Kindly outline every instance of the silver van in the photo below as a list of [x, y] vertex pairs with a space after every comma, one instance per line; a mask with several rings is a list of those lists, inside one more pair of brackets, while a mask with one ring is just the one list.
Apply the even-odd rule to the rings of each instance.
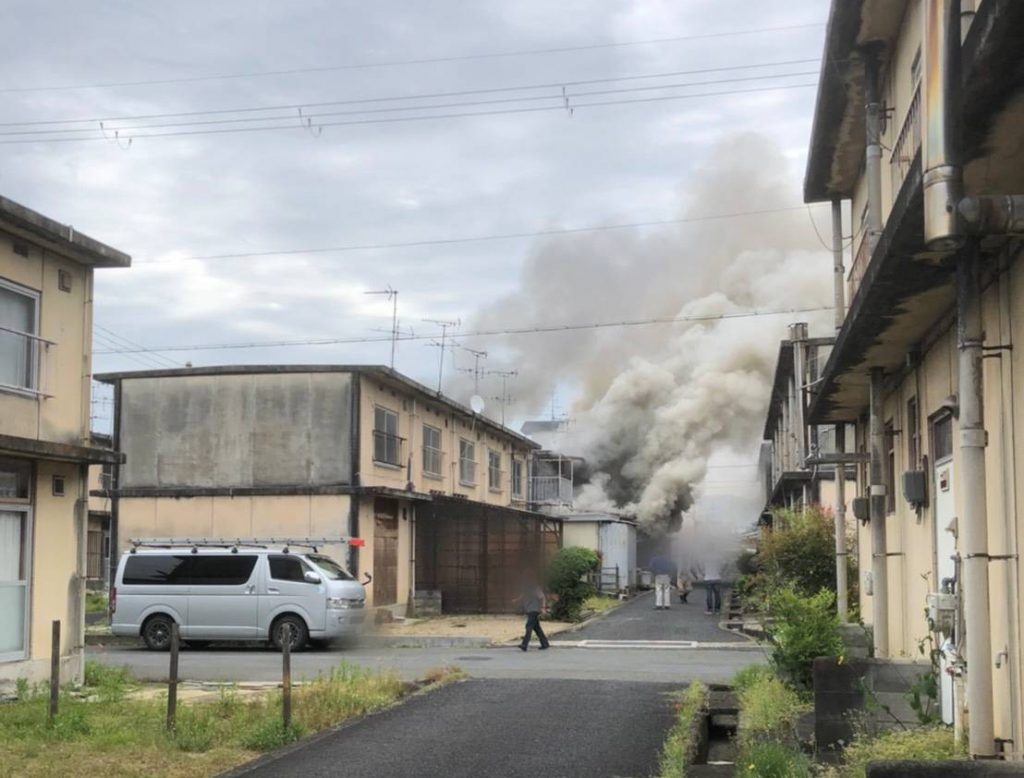
[[290, 627], [291, 650], [301, 650], [310, 642], [322, 642], [355, 636], [365, 619], [365, 595], [362, 585], [332, 558], [314, 550], [296, 552], [285, 543], [275, 549], [242, 545], [229, 546], [136, 547], [121, 556], [110, 598], [112, 634], [141, 637], [150, 650], [166, 650], [170, 647], [172, 623], [178, 623], [181, 638], [195, 648], [213, 641], [268, 641], [279, 650]]

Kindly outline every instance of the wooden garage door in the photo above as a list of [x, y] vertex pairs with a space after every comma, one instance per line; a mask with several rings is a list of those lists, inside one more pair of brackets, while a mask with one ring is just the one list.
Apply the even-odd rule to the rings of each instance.
[[373, 580], [373, 605], [377, 606], [395, 604], [397, 599], [398, 557], [398, 501], [389, 499], [376, 498], [374, 502], [374, 541]]

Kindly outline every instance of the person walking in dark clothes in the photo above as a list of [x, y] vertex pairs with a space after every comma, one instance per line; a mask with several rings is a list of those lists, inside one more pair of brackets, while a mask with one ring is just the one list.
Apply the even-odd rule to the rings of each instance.
[[540, 624], [540, 616], [546, 609], [546, 596], [535, 576], [528, 574], [524, 578], [522, 592], [517, 599], [520, 603], [523, 611], [526, 615], [525, 632], [523, 639], [519, 646], [522, 651], [527, 651], [533, 633], [536, 633], [540, 643], [540, 649], [545, 651], [549, 646], [549, 642]]

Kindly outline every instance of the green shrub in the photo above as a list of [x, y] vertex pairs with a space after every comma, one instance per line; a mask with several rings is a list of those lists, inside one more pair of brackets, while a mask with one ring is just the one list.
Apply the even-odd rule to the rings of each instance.
[[594, 587], [586, 578], [587, 574], [597, 569], [600, 562], [598, 555], [592, 550], [579, 547], [562, 548], [554, 557], [548, 571], [548, 588], [555, 596], [551, 608], [551, 613], [554, 618], [567, 621], [575, 621], [579, 620], [584, 602], [596, 593]]
[[85, 613], [106, 613], [109, 609], [109, 604], [107, 595], [101, 592], [87, 592], [85, 596]]
[[813, 660], [818, 657], [841, 656], [844, 650], [844, 645], [839, 632], [839, 620], [835, 610], [835, 595], [825, 588], [809, 598], [791, 588], [784, 588], [775, 593], [769, 601], [769, 614], [773, 620], [767, 634], [771, 645], [771, 661], [780, 674], [803, 688], [810, 688], [812, 681]]
[[865, 778], [867, 763], [879, 761], [936, 761], [966, 759], [966, 751], [956, 743], [952, 730], [943, 726], [902, 731], [892, 731], [876, 737], [857, 737], [845, 750], [842, 764], [831, 773], [840, 778]]
[[662, 778], [684, 778], [686, 766], [693, 760], [698, 743], [700, 722], [707, 709], [709, 697], [708, 689], [702, 683], [694, 682], [677, 696], [675, 704], [675, 721], [668, 734], [662, 751], [658, 776]]
[[738, 755], [736, 775], [747, 778], [809, 778], [813, 775], [811, 762], [807, 756], [780, 743], [774, 742], [753, 743], [743, 748]]
[[750, 665], [737, 672], [733, 678], [732, 685], [737, 692], [740, 693], [765, 679], [774, 678], [775, 674], [772, 668], [766, 665], [760, 664], [756, 665]]
[[744, 746], [767, 741], [795, 740], [796, 724], [801, 715], [810, 710], [811, 706], [803, 701], [798, 692], [773, 675], [762, 673], [750, 679], [746, 686], [739, 688], [738, 697], [741, 711], [739, 727], [739, 742]]
[[812, 595], [823, 589], [835, 590], [835, 540], [833, 519], [830, 513], [817, 506], [811, 506], [806, 511], [778, 510], [773, 513], [773, 529], [762, 536], [759, 546], [758, 569], [779, 585], [789, 585], [801, 594]]
[[293, 722], [291, 726], [286, 729], [280, 716], [259, 719], [252, 727], [242, 734], [242, 743], [245, 748], [258, 751], [273, 751], [300, 739], [304, 733], [300, 726]]

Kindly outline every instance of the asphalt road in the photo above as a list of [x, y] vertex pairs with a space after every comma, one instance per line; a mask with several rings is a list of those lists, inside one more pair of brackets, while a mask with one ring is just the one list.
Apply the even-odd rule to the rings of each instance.
[[348, 726], [303, 748], [285, 754], [246, 773], [254, 778], [379, 778], [386, 777], [447, 778], [641, 778], [654, 774], [662, 744], [673, 717], [669, 695], [679, 685], [559, 680], [520, 680], [472, 679], [413, 699], [402, 705]]
[[[633, 648], [553, 648], [544, 652], [533, 650], [525, 654], [514, 648], [450, 648], [368, 649], [302, 652], [292, 656], [293, 675], [298, 679], [314, 677], [344, 662], [373, 670], [393, 670], [408, 681], [420, 678], [430, 669], [444, 666], [457, 665], [474, 677], [500, 679], [561, 679], [685, 683], [693, 679], [715, 684], [728, 682], [738, 669], [763, 660], [761, 653], [745, 645], [734, 650], [700, 649], [657, 650]], [[281, 655], [267, 648], [183, 651], [180, 656], [180, 678], [193, 681], [258, 682], [280, 681]], [[143, 649], [104, 649], [89, 646], [86, 658], [113, 666], [127, 666], [139, 680], [158, 681], [167, 678], [169, 654], [149, 652]]]
[[723, 615], [713, 616], [705, 615], [705, 592], [703, 588], [695, 588], [691, 593], [687, 604], [680, 604], [677, 593], [673, 590], [673, 602], [670, 610], [654, 610], [654, 592], [647, 593], [630, 601], [601, 619], [595, 621], [573, 634], [575, 639], [622, 640], [673, 640], [723, 643], [728, 642], [743, 643], [750, 642], [744, 637], [718, 627]]

